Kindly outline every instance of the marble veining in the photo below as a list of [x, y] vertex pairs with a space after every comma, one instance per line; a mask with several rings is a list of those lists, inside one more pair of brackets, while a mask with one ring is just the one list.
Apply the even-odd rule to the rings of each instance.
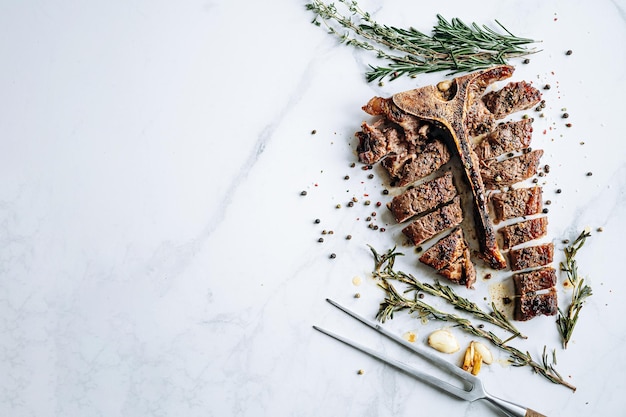
[[[397, 245], [406, 255], [397, 266], [430, 281], [435, 274], [420, 265], [384, 206], [389, 184], [381, 169], [362, 171], [356, 163], [354, 133], [368, 116], [360, 109], [367, 99], [438, 82], [445, 73], [368, 85], [363, 74], [375, 57], [340, 44], [314, 24], [302, 1], [255, 2], [187, 1], [179, 5], [142, 1], [79, 6], [63, 0], [52, 6], [34, 2], [6, 4], [0, 14], [2, 69], [0, 80], [0, 393], [0, 416], [410, 416], [498, 416], [490, 404], [458, 401], [312, 330], [312, 324], [326, 327], [413, 364], [436, 372], [417, 358], [334, 310], [325, 300], [328, 296], [373, 319], [383, 295], [371, 276], [372, 258], [367, 244], [383, 251]], [[538, 358], [544, 346], [556, 351], [559, 370], [578, 388], [575, 393], [506, 364], [506, 354], [494, 350], [497, 360], [480, 374], [490, 392], [552, 416], [624, 415], [626, 329], [621, 264], [626, 212], [626, 150], [622, 129], [626, 53], [619, 46], [626, 36], [624, 1], [484, 2], [479, 6], [457, 0], [434, 2], [358, 2], [384, 23], [430, 30], [437, 14], [488, 24], [497, 19], [517, 34], [543, 40], [527, 66], [516, 60], [514, 79], [553, 87], [543, 92], [547, 105], [544, 117], [535, 116], [532, 147], [542, 148], [551, 173], [541, 180], [549, 206], [549, 236], [561, 261], [563, 242], [588, 226], [593, 234], [578, 257], [580, 272], [594, 288], [567, 350], [561, 349], [553, 318], [540, 318], [518, 326], [530, 339], [515, 342]], [[383, 325], [400, 335], [412, 330], [423, 345], [429, 332], [444, 325], [400, 313]], [[487, 306], [490, 285], [505, 280], [510, 271], [477, 281], [476, 290], [458, 290]], [[374, 210], [387, 232], [369, 230], [364, 219]], [[353, 197], [373, 204], [345, 207]], [[570, 112], [571, 127], [565, 128], [561, 113]], [[564, 303], [570, 293], [559, 286], [559, 297]], [[472, 338], [457, 332], [462, 346]]]

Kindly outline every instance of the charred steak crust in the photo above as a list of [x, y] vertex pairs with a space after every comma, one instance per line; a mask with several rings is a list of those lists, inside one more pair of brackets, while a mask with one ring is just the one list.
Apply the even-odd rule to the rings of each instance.
[[528, 188], [522, 188], [513, 190], [506, 192], [496, 193], [492, 194], [490, 198], [494, 209], [494, 222], [498, 222], [515, 218], [527, 216], [536, 214], [540, 212], [542, 207], [542, 188], [539, 186]]
[[496, 119], [501, 119], [513, 113], [531, 108], [541, 100], [541, 92], [525, 81], [511, 82], [501, 89], [497, 91], [490, 92], [484, 95], [482, 99], [485, 105]]
[[481, 174], [484, 184], [487, 189], [496, 189], [505, 186], [511, 185], [529, 178], [536, 174], [539, 166], [540, 159], [543, 154], [543, 150], [534, 150], [530, 152], [499, 162], [495, 160], [490, 160], [483, 163], [481, 170]]
[[448, 235], [442, 238], [438, 241], [426, 251], [423, 254], [418, 260], [423, 263], [432, 267], [438, 271], [446, 267], [463, 255], [464, 252], [467, 247], [462, 230], [461, 228], [456, 228]]
[[529, 118], [518, 121], [514, 121], [498, 124], [494, 130], [487, 134], [474, 149], [479, 159], [484, 160], [498, 157], [507, 153], [522, 150], [530, 145], [533, 130], [532, 126], [533, 118]]
[[451, 156], [446, 146], [442, 141], [436, 139], [428, 142], [418, 151], [408, 157], [404, 162], [399, 170], [393, 169], [397, 167], [387, 162], [391, 159], [386, 159], [382, 161], [382, 165], [386, 168], [392, 178], [396, 181], [398, 186], [406, 186], [433, 173], [443, 165], [449, 161]]
[[409, 226], [405, 227], [402, 231], [415, 245], [417, 245], [448, 229], [461, 223], [463, 219], [460, 201], [460, 197], [457, 196], [448, 204], [412, 222]]
[[472, 288], [476, 280], [476, 273], [474, 265], [471, 261], [469, 248], [467, 248], [463, 251], [463, 255], [446, 267], [445, 267], [438, 271], [438, 274], [443, 276], [455, 283], [466, 286], [468, 288]]
[[503, 249], [508, 249], [529, 241], [545, 236], [547, 233], [547, 227], [548, 221], [546, 216], [523, 221], [517, 223], [502, 227], [499, 231], [503, 239]]
[[392, 213], [396, 222], [401, 223], [416, 215], [426, 212], [434, 208], [451, 200], [458, 193], [453, 183], [453, 177], [451, 172], [448, 172], [443, 175], [406, 190], [402, 194], [395, 196], [387, 206]]
[[510, 266], [511, 270], [516, 271], [547, 265], [553, 261], [554, 247], [553, 243], [549, 243], [540, 245], [511, 250], [510, 250], [508, 254], [510, 262]]
[[516, 273], [513, 275], [513, 279], [516, 295], [520, 296], [525, 294], [548, 289], [555, 286], [557, 279], [555, 269], [551, 267], [546, 267], [532, 271]]
[[520, 321], [525, 321], [537, 316], [540, 315], [552, 316], [556, 314], [558, 310], [557, 301], [557, 293], [554, 286], [544, 293], [527, 293], [518, 298], [514, 310], [514, 319]]

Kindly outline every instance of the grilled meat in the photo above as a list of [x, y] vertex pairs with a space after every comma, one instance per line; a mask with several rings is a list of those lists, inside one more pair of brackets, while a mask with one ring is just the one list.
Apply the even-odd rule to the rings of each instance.
[[388, 206], [397, 222], [402, 223], [415, 215], [423, 213], [451, 200], [457, 193], [453, 183], [453, 177], [450, 171], [432, 180], [428, 181], [409, 189], [392, 199]]
[[456, 196], [452, 202], [412, 222], [409, 226], [405, 227], [402, 231], [413, 243], [414, 245], [418, 245], [428, 239], [448, 229], [461, 223], [463, 219], [459, 196]]
[[502, 227], [499, 231], [503, 238], [503, 249], [508, 249], [521, 244], [541, 237], [546, 235], [548, 221], [546, 216], [519, 222], [517, 223]]
[[498, 247], [494, 231], [487, 210], [484, 186], [480, 171], [479, 161], [472, 149], [467, 126], [468, 109], [475, 98], [480, 96], [489, 85], [496, 81], [510, 77], [513, 72], [513, 67], [507, 66], [501, 66], [458, 77], [448, 83], [441, 83], [437, 86], [428, 86], [394, 95], [393, 100], [397, 107], [406, 112], [420, 118], [435, 122], [447, 129], [451, 136], [455, 152], [459, 155], [464, 171], [464, 175], [473, 193], [474, 217], [481, 255], [493, 268], [500, 269], [506, 267], [506, 262]]
[[464, 237], [463, 230], [457, 227], [448, 235], [442, 238], [427, 250], [419, 259], [419, 261], [436, 269], [438, 273], [454, 282], [471, 288], [476, 279], [476, 275], [474, 266], [470, 258], [470, 252]]
[[511, 114], [519, 111], [529, 109], [541, 101], [541, 92], [523, 80], [518, 82], [511, 82], [501, 89], [497, 91], [490, 92], [484, 95], [483, 100], [486, 106], [496, 119], [501, 119]]
[[543, 151], [541, 150], [536, 150], [499, 162], [495, 160], [486, 161], [482, 166], [481, 173], [485, 188], [490, 189], [496, 189], [505, 186], [511, 185], [529, 178], [536, 174]]
[[523, 295], [516, 299], [514, 311], [514, 320], [526, 321], [539, 315], [551, 316], [556, 314], [558, 310], [557, 301], [557, 293], [554, 287], [543, 293], [528, 293]]
[[466, 286], [468, 288], [472, 288], [474, 283], [476, 280], [476, 273], [474, 265], [471, 261], [469, 248], [466, 248], [463, 252], [462, 256], [458, 258], [449, 265], [438, 271], [438, 274], [443, 276], [455, 283]]
[[413, 153], [409, 153], [405, 155], [395, 155], [385, 158], [381, 163], [383, 167], [387, 170], [394, 183], [399, 186], [406, 186], [433, 173], [449, 160], [451, 156], [445, 144], [439, 140], [435, 139], [428, 142], [422, 147], [416, 149]]
[[518, 151], [522, 149], [527, 148], [530, 144], [532, 136], [532, 118], [527, 118], [519, 121], [502, 123], [498, 125], [489, 133], [482, 140], [474, 149], [479, 159], [484, 160], [498, 157], [509, 152]]
[[522, 217], [539, 213], [542, 207], [542, 188], [538, 186], [530, 188], [521, 188], [506, 192], [492, 194], [490, 198], [493, 206], [495, 217], [494, 222], [498, 222], [518, 217]]
[[510, 250], [508, 254], [510, 263], [511, 270], [515, 271], [547, 265], [553, 261], [554, 247], [552, 243], [548, 243], [514, 250]]
[[557, 279], [555, 269], [551, 267], [547, 267], [527, 272], [521, 272], [513, 275], [513, 279], [516, 295], [520, 296], [525, 294], [547, 289], [555, 286]]

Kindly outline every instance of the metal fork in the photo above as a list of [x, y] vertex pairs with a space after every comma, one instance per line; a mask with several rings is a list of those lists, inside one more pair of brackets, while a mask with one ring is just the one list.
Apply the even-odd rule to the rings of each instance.
[[425, 350], [421, 349], [387, 330], [378, 324], [363, 317], [332, 300], [326, 299], [329, 303], [390, 339], [396, 342], [437, 366], [455, 375], [466, 383], [467, 389], [453, 385], [432, 375], [428, 374], [397, 360], [352, 341], [344, 337], [313, 325], [314, 329], [384, 362], [421, 381], [464, 400], [472, 402], [483, 399], [494, 405], [507, 415], [513, 417], [548, 417], [533, 410], [497, 397], [490, 394], [485, 390], [480, 379], [466, 371]]

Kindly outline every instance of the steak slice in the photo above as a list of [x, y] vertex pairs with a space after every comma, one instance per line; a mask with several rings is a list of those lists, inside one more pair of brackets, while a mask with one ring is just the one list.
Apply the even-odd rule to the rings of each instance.
[[484, 184], [487, 189], [496, 189], [505, 186], [511, 185], [529, 178], [536, 174], [539, 165], [540, 159], [543, 154], [543, 150], [536, 150], [499, 162], [495, 160], [486, 161], [481, 168], [481, 174]]
[[410, 184], [433, 173], [443, 165], [449, 161], [451, 156], [445, 144], [441, 140], [434, 139], [427, 143], [420, 149], [406, 155], [401, 155], [386, 158], [380, 163], [387, 171], [395, 184], [399, 186], [405, 186]]
[[463, 251], [463, 255], [446, 267], [438, 271], [439, 274], [447, 278], [451, 281], [460, 285], [464, 285], [468, 288], [472, 288], [476, 280], [476, 273], [474, 265], [471, 261], [469, 248], [467, 248]]
[[483, 96], [483, 102], [496, 119], [501, 119], [515, 112], [528, 109], [541, 101], [541, 95], [540, 91], [533, 87], [528, 83], [523, 80], [518, 82], [511, 82], [501, 89], [497, 91], [489, 92]]
[[514, 319], [520, 321], [526, 321], [539, 315], [553, 316], [558, 312], [557, 302], [557, 294], [556, 289], [553, 287], [544, 293], [528, 293], [521, 296], [516, 299], [514, 311]]
[[362, 130], [354, 134], [359, 140], [357, 147], [357, 151], [360, 162], [367, 164], [374, 164], [390, 154], [395, 154], [405, 151], [407, 147], [402, 136], [403, 134], [394, 126], [385, 125], [382, 119], [371, 125], [364, 122], [361, 126]]
[[553, 261], [554, 247], [552, 243], [548, 243], [514, 250], [510, 250], [508, 254], [510, 263], [511, 270], [516, 271], [541, 266], [545, 266]]
[[448, 229], [461, 223], [463, 219], [462, 210], [460, 203], [460, 197], [456, 196], [452, 202], [412, 222], [409, 226], [405, 227], [402, 231], [413, 243], [414, 245], [418, 245], [428, 239]]
[[539, 185], [531, 188], [521, 188], [510, 191], [493, 194], [491, 196], [495, 217], [494, 222], [497, 223], [504, 220], [536, 214], [541, 211], [542, 203], [542, 189]]
[[497, 125], [495, 129], [488, 134], [474, 149], [479, 159], [484, 160], [495, 158], [506, 153], [520, 150], [529, 147], [532, 136], [532, 118], [528, 118], [522, 120], [503, 123]]
[[398, 196], [395, 196], [387, 206], [391, 211], [397, 223], [401, 223], [407, 220], [412, 216], [423, 213], [451, 200], [457, 193], [453, 183], [453, 177], [451, 172], [447, 172], [446, 174], [408, 189]]
[[539, 238], [547, 234], [547, 227], [548, 221], [546, 216], [519, 222], [517, 223], [502, 227], [499, 231], [503, 238], [503, 249], [509, 249], [520, 244]]
[[513, 279], [516, 295], [521, 296], [530, 293], [555, 287], [557, 279], [555, 269], [551, 267], [546, 267], [528, 272], [521, 272], [513, 275]]
[[461, 228], [457, 228], [448, 235], [442, 238], [426, 251], [422, 255], [419, 259], [421, 262], [432, 267], [438, 271], [445, 268], [460, 257], [462, 256], [464, 251], [467, 247], [464, 237], [463, 232]]
[[362, 108], [365, 112], [373, 116], [384, 116], [388, 121], [398, 125], [402, 128], [404, 135], [405, 142], [416, 144], [426, 137], [430, 123], [414, 115], [404, 112], [395, 104], [391, 98], [374, 97]]

